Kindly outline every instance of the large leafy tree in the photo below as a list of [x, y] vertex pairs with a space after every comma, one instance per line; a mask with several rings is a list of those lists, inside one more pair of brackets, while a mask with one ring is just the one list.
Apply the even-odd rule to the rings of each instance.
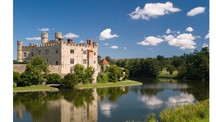
[[83, 80], [85, 71], [85, 67], [83, 65], [77, 64], [74, 66], [74, 73], [77, 75], [78, 79], [78, 83], [81, 83]]
[[123, 75], [123, 71], [120, 67], [116, 66], [113, 65], [113, 66], [108, 67], [106, 70], [107, 76], [108, 74], [109, 82], [116, 82], [121, 78], [119, 77], [123, 77], [124, 73]]
[[90, 83], [94, 80], [93, 77], [94, 71], [93, 67], [88, 67], [84, 70], [85, 72], [84, 71], [83, 83], [86, 84]]
[[49, 72], [49, 64], [45, 61], [43, 57], [40, 56], [36, 56], [35, 58], [34, 56], [29, 64], [27, 64], [25, 72], [21, 75], [22, 81], [21, 85], [36, 85], [41, 84], [46, 81], [46, 77]]

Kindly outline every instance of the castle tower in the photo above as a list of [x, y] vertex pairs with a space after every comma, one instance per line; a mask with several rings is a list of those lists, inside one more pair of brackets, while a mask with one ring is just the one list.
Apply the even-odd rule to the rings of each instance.
[[55, 35], [55, 40], [58, 41], [61, 39], [62, 39], [62, 33], [60, 32], [56, 32]]
[[88, 45], [92, 46], [92, 39], [88, 39], [87, 42]]
[[48, 43], [48, 33], [47, 32], [43, 32], [41, 35], [41, 41], [42, 39], [41, 44], [44, 45], [47, 41]]
[[17, 43], [17, 54], [18, 52], [17, 57], [17, 61], [19, 62], [23, 62], [22, 57], [22, 44], [23, 44], [21, 40], [18, 40]]

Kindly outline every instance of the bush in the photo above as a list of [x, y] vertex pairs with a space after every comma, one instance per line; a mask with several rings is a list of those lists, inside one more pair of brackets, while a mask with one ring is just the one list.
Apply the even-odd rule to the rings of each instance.
[[106, 73], [108, 74], [109, 82], [116, 82], [122, 77], [123, 77], [124, 74], [123, 73], [122, 69], [120, 67], [116, 66], [111, 66], [106, 69]]
[[108, 82], [108, 75], [105, 73], [99, 73], [97, 77], [97, 82], [100, 83], [104, 83]]
[[184, 122], [182, 121], [194, 122], [202, 119], [209, 118], [209, 100], [205, 100], [205, 101], [200, 102], [196, 104], [181, 106], [177, 107], [174, 109], [166, 109], [161, 112], [160, 111], [160, 116], [161, 122]]
[[85, 84], [92, 83], [93, 79], [94, 80], [92, 76], [93, 76], [94, 72], [93, 68], [91, 67], [87, 67], [84, 71], [84, 76], [82, 81], [84, 85]]
[[83, 65], [77, 64], [74, 66], [74, 72], [78, 78], [78, 83], [81, 83], [83, 80], [84, 75], [85, 71], [85, 67]]
[[47, 76], [47, 80], [46, 84], [60, 84], [60, 82], [62, 79], [60, 75], [56, 73], [51, 73], [53, 74], [48, 74]]
[[61, 85], [66, 88], [74, 88], [75, 85], [78, 84], [78, 78], [76, 74], [67, 73], [69, 74], [65, 75]]
[[148, 122], [157, 122], [156, 115], [153, 113], [149, 113], [151, 114], [147, 114], [145, 117], [145, 121]]
[[20, 74], [19, 72], [13, 71], [13, 82], [17, 84], [17, 83], [21, 81]]

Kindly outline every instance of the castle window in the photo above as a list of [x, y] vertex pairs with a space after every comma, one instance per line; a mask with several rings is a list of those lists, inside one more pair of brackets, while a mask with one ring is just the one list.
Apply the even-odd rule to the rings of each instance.
[[96, 55], [96, 52], [94, 52], [94, 55]]
[[56, 54], [58, 54], [58, 50], [56, 50]]
[[25, 51], [24, 53], [24, 57], [27, 57], [27, 53]]
[[70, 52], [70, 54], [74, 54], [74, 49], [71, 49]]
[[83, 59], [83, 64], [87, 64], [87, 60], [85, 59]]
[[37, 51], [39, 52], [39, 55], [41, 55], [41, 50]]
[[33, 56], [33, 51], [31, 54], [32, 58]]
[[94, 65], [96, 62], [97, 61], [94, 61]]
[[48, 54], [49, 52], [49, 50], [45, 50], [45, 54]]
[[72, 64], [74, 64], [74, 59], [72, 57], [70, 60], [71, 65]]
[[84, 49], [83, 54], [86, 55], [87, 53], [86, 49], [85, 51]]
[[58, 65], [58, 61], [56, 61], [56, 65]]

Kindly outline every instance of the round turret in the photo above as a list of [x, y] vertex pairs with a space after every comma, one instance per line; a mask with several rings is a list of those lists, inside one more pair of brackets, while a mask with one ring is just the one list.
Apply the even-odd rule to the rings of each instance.
[[23, 44], [21, 40], [18, 40], [17, 43], [17, 61], [19, 62], [23, 62], [22, 57], [22, 46]]
[[43, 45], [48, 42], [48, 33], [47, 32], [43, 32], [41, 35], [41, 41], [42, 45]]
[[56, 32], [55, 35], [55, 40], [57, 41], [62, 39], [62, 33], [60, 32]]

